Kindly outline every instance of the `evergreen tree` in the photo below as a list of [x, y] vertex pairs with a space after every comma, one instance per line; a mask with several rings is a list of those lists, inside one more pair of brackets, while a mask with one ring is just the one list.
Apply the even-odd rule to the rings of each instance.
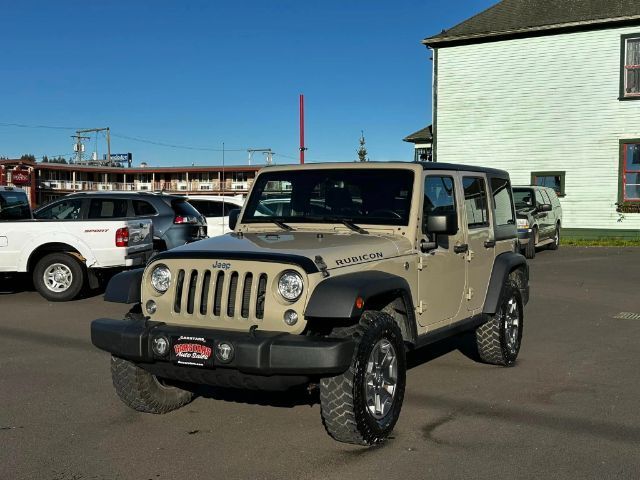
[[357, 151], [358, 157], [360, 162], [365, 162], [369, 160], [367, 157], [367, 153], [368, 153], [365, 146], [365, 140], [364, 135], [362, 130], [361, 132], [361, 136], [359, 141], [360, 145], [359, 149]]

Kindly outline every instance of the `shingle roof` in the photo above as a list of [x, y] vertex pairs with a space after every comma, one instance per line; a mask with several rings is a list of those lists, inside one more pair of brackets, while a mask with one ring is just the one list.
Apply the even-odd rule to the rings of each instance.
[[490, 8], [439, 34], [425, 39], [423, 43], [429, 46], [439, 47], [463, 42], [468, 43], [490, 39], [546, 33], [550, 34], [556, 31], [575, 28], [600, 27], [606, 24], [626, 22], [640, 24], [640, 1], [636, 0], [504, 0]]
[[426, 127], [405, 137], [403, 140], [407, 142], [414, 143], [428, 142], [432, 141], [433, 136], [432, 133], [432, 126], [430, 125]]

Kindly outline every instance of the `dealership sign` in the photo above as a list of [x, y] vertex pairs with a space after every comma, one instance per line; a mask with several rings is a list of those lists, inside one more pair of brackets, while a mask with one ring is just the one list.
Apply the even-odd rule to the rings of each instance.
[[17, 167], [12, 171], [11, 178], [11, 183], [17, 186], [21, 186], [30, 184], [31, 180], [29, 172], [20, 168], [21, 167]]

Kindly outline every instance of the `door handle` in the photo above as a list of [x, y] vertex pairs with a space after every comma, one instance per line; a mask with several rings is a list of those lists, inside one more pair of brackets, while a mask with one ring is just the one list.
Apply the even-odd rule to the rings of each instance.
[[463, 244], [459, 245], [455, 245], [454, 248], [454, 252], [457, 254], [464, 253], [468, 251], [469, 249], [469, 245], [467, 244]]
[[488, 240], [484, 242], [484, 247], [487, 248], [491, 248], [495, 247], [496, 243], [495, 240]]

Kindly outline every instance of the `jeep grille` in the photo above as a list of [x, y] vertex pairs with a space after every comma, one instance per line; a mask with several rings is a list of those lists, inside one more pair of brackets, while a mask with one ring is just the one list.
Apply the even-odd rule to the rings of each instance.
[[215, 270], [188, 270], [180, 269], [177, 275], [173, 309], [174, 313], [192, 315], [196, 312], [204, 316], [248, 319], [249, 318], [262, 319], [264, 315], [266, 291], [267, 287], [267, 275], [263, 273], [256, 275], [257, 281], [254, 281], [254, 273], [246, 272]]

